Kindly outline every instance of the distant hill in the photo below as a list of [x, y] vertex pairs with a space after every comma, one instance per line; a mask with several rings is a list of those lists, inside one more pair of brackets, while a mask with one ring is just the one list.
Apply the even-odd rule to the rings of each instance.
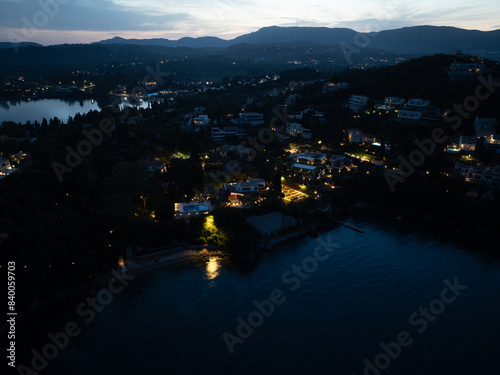
[[370, 41], [369, 47], [373, 48], [410, 53], [447, 53], [453, 50], [461, 50], [465, 52], [500, 52], [500, 30], [486, 32], [475, 30], [468, 30], [451, 27], [417, 26], [394, 30], [382, 31], [377, 34], [373, 33], [368, 34]]
[[8, 42], [0, 42], [0, 49], [13, 48], [20, 48], [33, 46], [38, 47], [44, 47], [40, 44], [29, 42], [12, 43]]
[[[416, 26], [365, 34], [366, 38], [360, 38], [359, 41], [368, 41], [366, 47], [377, 49], [382, 49], [394, 52], [425, 54], [434, 53], [448, 53], [453, 50], [461, 50], [467, 53], [472, 53], [486, 57], [490, 54], [498, 54], [500, 50], [500, 30], [486, 32], [474, 30], [468, 30], [451, 27], [425, 26]], [[115, 38], [98, 42], [102, 44], [118, 44], [155, 45], [169, 47], [209, 48], [222, 48], [238, 44], [259, 44], [305, 42], [312, 42], [327, 45], [338, 45], [344, 43], [355, 46], [357, 32], [353, 30], [344, 28], [308, 27], [281, 27], [273, 26], [263, 28], [255, 32], [237, 37], [231, 40], [225, 40], [215, 37], [183, 38], [176, 41], [165, 39], [131, 39]]]
[[165, 47], [156, 45], [152, 45], [116, 44], [84, 44], [21, 48], [17, 52], [13, 49], [0, 49], [0, 70], [3, 75], [12, 76], [20, 75], [35, 76], [68, 73], [78, 70], [83, 71], [99, 71], [113, 79], [115, 74], [132, 75], [144, 75], [148, 67], [153, 68], [158, 62], [162, 62], [162, 70], [175, 75], [178, 80], [185, 79], [217, 80], [225, 77], [252, 76], [299, 68], [308, 68], [323, 72], [339, 72], [350, 66], [372, 67], [395, 64], [403, 57], [407, 59], [418, 56], [365, 48], [351, 57], [351, 61], [347, 60], [339, 46], [328, 46], [319, 43], [299, 42], [260, 44], [237, 44], [224, 48]]
[[126, 39], [119, 37], [114, 37], [114, 38], [97, 42], [97, 44], [104, 44], [108, 45], [113, 44], [126, 44], [131, 45], [152, 46], [175, 47], [200, 48], [217, 48], [226, 47], [230, 45], [229, 41], [214, 37], [207, 37], [193, 38], [187, 37], [177, 40], [172, 40], [159, 38], [151, 39]]
[[[336, 28], [284, 27], [269, 27], [229, 40], [211, 37], [185, 38], [175, 41], [164, 39], [125, 39], [117, 37], [93, 44], [57, 45], [44, 47], [33, 43], [20, 43], [18, 50], [13, 49], [10, 43], [0, 43], [0, 71], [5, 75], [47, 75], [78, 70], [130, 75], [143, 73], [147, 66], [153, 66], [153, 62], [162, 61], [164, 70], [186, 79], [205, 79], [216, 80], [224, 77], [253, 76], [296, 68], [308, 68], [323, 72], [339, 72], [348, 67], [360, 69], [392, 65], [417, 57], [441, 53], [448, 54], [453, 50], [460, 49], [465, 53], [500, 61], [500, 30], [485, 32], [447, 27], [420, 26], [365, 34], [363, 39], [353, 30]], [[354, 45], [360, 40], [367, 42], [347, 58], [342, 43]]]
[[352, 43], [357, 32], [353, 30], [344, 28], [309, 27], [281, 27], [274, 26], [263, 28], [253, 33], [240, 36], [230, 41], [230, 44], [237, 44], [241, 43], [256, 44], [278, 43], [301, 42], [313, 42], [328, 45], [337, 45], [343, 43]]

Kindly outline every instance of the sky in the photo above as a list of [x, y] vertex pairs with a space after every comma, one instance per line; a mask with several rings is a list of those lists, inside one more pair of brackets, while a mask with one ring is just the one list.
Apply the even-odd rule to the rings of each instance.
[[0, 41], [8, 42], [29, 41], [46, 45], [66, 43], [88, 43], [118, 36], [126, 38], [164, 38], [176, 40], [183, 37], [216, 36], [226, 40], [269, 26], [298, 26], [347, 27], [361, 32], [386, 30], [419, 25], [450, 26], [487, 31], [500, 28], [500, 0], [417, 0], [349, 0], [154, 0], [0, 0]]

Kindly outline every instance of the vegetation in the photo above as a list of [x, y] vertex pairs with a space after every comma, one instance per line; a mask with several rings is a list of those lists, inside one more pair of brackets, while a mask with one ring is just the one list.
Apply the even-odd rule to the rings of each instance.
[[[345, 216], [354, 202], [359, 201], [449, 218], [451, 223], [466, 230], [498, 231], [498, 199], [483, 199], [489, 192], [485, 186], [476, 187], [478, 198], [466, 195], [472, 186], [451, 177], [455, 162], [473, 159], [446, 154], [441, 146], [392, 193], [385, 180], [385, 169], [365, 160], [383, 160], [386, 168], [398, 168], [400, 156], [407, 158], [415, 148], [415, 140], [429, 138], [434, 127], [443, 127], [450, 138], [473, 133], [473, 116], [465, 120], [461, 129], [456, 133], [441, 120], [426, 126], [399, 123], [385, 113], [369, 111], [355, 116], [340, 105], [352, 92], [382, 98], [386, 96], [425, 97], [441, 108], [462, 102], [464, 97], [474, 93], [476, 82], [450, 82], [443, 68], [453, 60], [450, 56], [438, 55], [403, 63], [394, 67], [363, 71], [348, 70], [330, 78], [349, 83], [349, 89], [325, 94], [321, 92], [324, 81], [308, 82], [292, 92], [301, 95], [295, 107], [286, 108], [290, 112], [310, 107], [324, 113], [322, 120], [314, 116], [314, 111], [304, 112], [301, 123], [313, 132], [310, 140], [295, 140], [293, 146], [277, 139], [255, 146], [258, 151], [251, 160], [235, 152], [226, 154], [215, 151], [219, 145], [211, 139], [209, 129], [181, 132], [181, 126], [195, 107], [205, 107], [205, 112], [219, 127], [232, 124], [228, 119], [235, 116], [244, 108], [266, 114], [263, 127], [247, 126], [248, 140], [228, 139], [228, 143], [237, 145], [259, 137], [259, 131], [273, 120], [275, 106], [283, 102], [285, 95], [270, 97], [265, 95], [270, 89], [287, 87], [289, 82], [323, 77], [317, 71], [308, 69], [281, 72], [281, 81], [270, 81], [259, 85], [256, 78], [223, 79], [226, 90], [177, 94], [175, 98], [142, 110], [129, 109], [121, 112], [108, 108], [64, 120], [55, 118], [24, 124], [5, 122], [0, 127], [0, 134], [8, 137], [0, 146], [0, 153], [16, 164], [14, 156], [19, 151], [28, 152], [32, 159], [20, 164], [22, 170], [0, 181], [0, 233], [9, 234], [1, 243], [0, 266], [15, 258], [20, 269], [20, 286], [28, 292], [22, 294], [20, 304], [26, 306], [34, 299], [47, 297], [71, 286], [93, 279], [115, 267], [121, 258], [126, 258], [127, 248], [167, 246], [177, 241], [216, 245], [235, 260], [245, 261], [254, 251], [261, 237], [245, 220], [249, 216], [277, 212], [292, 216], [305, 225], [324, 222], [328, 216], [316, 209], [330, 206], [335, 217]], [[302, 183], [302, 177], [293, 175], [286, 147], [363, 156], [365, 161], [356, 160], [357, 171], [345, 170], [333, 173], [334, 190], [322, 181], [313, 181], [308, 192], [313, 196], [293, 204], [283, 204], [282, 183]], [[243, 181], [249, 178], [264, 178], [270, 190], [246, 196], [244, 202], [254, 206], [248, 209], [223, 208], [215, 210], [209, 216], [191, 220], [174, 220], [174, 202], [189, 202], [193, 197], [203, 195], [206, 187], [218, 189], [226, 182]], [[352, 127], [360, 129], [391, 145], [390, 149], [378, 146], [356, 146], [347, 143], [345, 130]], [[481, 102], [478, 116], [498, 117], [500, 94], [496, 91], [488, 101]], [[113, 130], [87, 152], [81, 143], [97, 131], [104, 119]], [[479, 147], [474, 157], [481, 163], [499, 163], [499, 156]], [[238, 165], [227, 181], [214, 179], [214, 175], [226, 171], [230, 160]], [[147, 169], [147, 159], [166, 163], [166, 171]], [[499, 67], [491, 62], [486, 63], [495, 74]], [[111, 73], [108, 77], [115, 87], [117, 82]], [[55, 173], [54, 162], [64, 167]], [[143, 119], [137, 122], [128, 120], [132, 117]]]

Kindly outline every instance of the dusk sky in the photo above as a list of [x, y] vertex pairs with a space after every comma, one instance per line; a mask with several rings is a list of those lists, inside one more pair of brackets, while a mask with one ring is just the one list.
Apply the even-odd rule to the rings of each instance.
[[[309, 26], [348, 27], [358, 31], [370, 31], [420, 25], [451, 26], [488, 31], [500, 28], [500, 0], [478, 0], [474, 2], [462, 0], [445, 0], [395, 1], [365, 0], [348, 1], [288, 0], [267, 1], [219, 0], [212, 1], [190, 0], [50, 0], [0, 0], [0, 41], [29, 41], [45, 44], [74, 43], [88, 43], [116, 36], [127, 38], [160, 38], [177, 39], [187, 36], [216, 36], [226, 39], [257, 30], [266, 26]], [[43, 10], [42, 4], [49, 4], [48, 10]]]

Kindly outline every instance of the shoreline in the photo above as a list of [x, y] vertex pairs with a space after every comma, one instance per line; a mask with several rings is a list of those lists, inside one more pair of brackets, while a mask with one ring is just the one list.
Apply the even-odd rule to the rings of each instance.
[[[197, 261], [202, 262], [208, 260], [204, 257], [203, 250], [213, 251], [219, 249], [215, 245], [191, 245], [184, 243], [172, 247], [164, 246], [146, 250], [144, 254], [133, 256], [125, 261], [125, 267], [113, 269], [118, 272], [136, 276], [149, 271], [161, 268], [175, 268], [193, 265]], [[42, 339], [45, 335], [39, 331], [40, 321], [49, 323], [54, 314], [67, 306], [91, 296], [103, 288], [114, 275], [110, 273], [63, 291], [48, 300], [36, 300], [25, 310], [17, 316], [17, 326], [22, 326], [21, 330], [39, 332], [36, 336], [41, 335]], [[258, 263], [255, 255], [259, 255], [260, 251], [270, 252], [287, 242], [298, 240], [321, 231], [335, 229], [339, 224], [333, 221], [328, 224], [315, 224], [294, 232], [277, 236], [271, 239], [263, 246], [259, 246], [253, 254], [252, 264]], [[0, 331], [2, 335], [8, 330], [8, 324], [2, 324]]]
[[331, 223], [326, 223], [320, 224], [316, 223], [311, 225], [307, 227], [287, 234], [277, 235], [265, 241], [259, 245], [260, 249], [270, 252], [289, 241], [299, 240], [307, 236], [315, 236], [321, 232], [332, 230], [343, 224], [339, 220], [332, 219]]
[[440, 214], [430, 214], [413, 209], [397, 208], [363, 202], [360, 201], [353, 205], [350, 211], [350, 216], [357, 213], [367, 213], [370, 217], [374, 214], [383, 215], [384, 220], [392, 219], [397, 220], [396, 222], [409, 227], [413, 227], [415, 231], [424, 229], [427, 232], [440, 236], [446, 237], [449, 242], [458, 242], [473, 248], [477, 249], [477, 244], [486, 245], [490, 245], [497, 244], [500, 240], [500, 233], [495, 232], [482, 229], [475, 229], [467, 230], [457, 225], [456, 221], [459, 218], [452, 218], [446, 215]]
[[[161, 267], [177, 267], [184, 264], [188, 264], [197, 259], [201, 259], [200, 250], [217, 250], [215, 245], [191, 245], [183, 243], [171, 247], [163, 246], [147, 250], [142, 254], [126, 260], [125, 265], [121, 272], [136, 275]], [[358, 212], [368, 211], [368, 214], [383, 214], [388, 220], [391, 216], [396, 218], [403, 216], [401, 223], [409, 224], [413, 221], [420, 220], [427, 224], [434, 223], [449, 234], [454, 234], [458, 237], [465, 235], [462, 231], [454, 227], [449, 218], [441, 215], [429, 215], [415, 210], [401, 209], [362, 202], [356, 202], [351, 208], [349, 216]], [[88, 295], [91, 287], [98, 289], [112, 278], [112, 274], [106, 274], [96, 279], [82, 284], [61, 292], [48, 300], [35, 300], [32, 305], [18, 316], [19, 321], [36, 319], [54, 307], [68, 304], [82, 296]], [[287, 233], [277, 235], [260, 243], [253, 255], [258, 255], [262, 252], [271, 252], [288, 242], [300, 240], [308, 236], [314, 237], [317, 233], [332, 230], [343, 225], [355, 231], [359, 231], [343, 222], [332, 218], [331, 222], [319, 224], [315, 223], [304, 228]], [[500, 235], [496, 233], [483, 233], [492, 237], [482, 241], [494, 242], [500, 240]], [[7, 324], [2, 324], [0, 331], [3, 334], [7, 328]], [[253, 263], [257, 263], [257, 259], [253, 259]]]
[[[35, 300], [28, 308], [17, 315], [16, 319], [16, 323], [18, 327], [19, 338], [18, 342], [22, 340], [25, 336], [31, 337], [35, 336], [46, 337], [40, 330], [40, 321], [49, 324], [54, 314], [74, 303], [84, 299], [92, 295], [100, 290], [114, 277], [110, 271], [108, 275], [103, 275], [96, 279], [79, 285], [66, 290], [47, 300]], [[199, 250], [207, 247], [195, 245], [194, 246], [184, 245], [179, 247], [141, 256], [139, 260], [135, 260], [132, 262], [127, 262], [125, 267], [113, 269], [118, 273], [137, 276], [146, 272], [163, 267], [168, 268], [173, 268], [188, 266], [197, 261], [204, 261]], [[0, 332], [3, 337], [9, 328], [9, 324], [3, 324], [0, 328]], [[25, 347], [18, 345], [21, 350], [31, 350], [33, 347]], [[36, 332], [33, 336], [27, 332]]]
[[[20, 335], [18, 342], [22, 342], [24, 338], [37, 337], [26, 346], [19, 345], [19, 364], [24, 359], [21, 352], [29, 356], [29, 351], [46, 338], [46, 331], [56, 313], [80, 300], [82, 301], [102, 289], [113, 276], [110, 272], [98, 278], [62, 292], [48, 300], [37, 300], [26, 310], [17, 316], [17, 322]], [[351, 208], [349, 218], [360, 214], [368, 219], [379, 217], [380, 224], [391, 226], [394, 222], [403, 224], [405, 230], [416, 232], [423, 230], [436, 235], [443, 234], [450, 242], [459, 241], [458, 237], [467, 234], [455, 231], [450, 221], [445, 217], [438, 216], [428, 217], [423, 213], [410, 210], [403, 210], [385, 206], [379, 206], [362, 202], [358, 202]], [[124, 273], [136, 276], [159, 268], [170, 269], [188, 267], [198, 262], [207, 262], [207, 254], [203, 250], [213, 251], [218, 249], [214, 245], [191, 245], [182, 243], [170, 247], [166, 246], [145, 250], [146, 254], [140, 255], [127, 260], [124, 267], [120, 269], [114, 268], [120, 273]], [[277, 251], [284, 248], [285, 243], [302, 240], [308, 236], [312, 238], [319, 232], [334, 230], [345, 223], [332, 218], [329, 223], [315, 223], [301, 229], [278, 235], [260, 244], [252, 256], [252, 265], [259, 264], [259, 257], [266, 253]], [[2, 337], [8, 326], [3, 324], [0, 330]], [[425, 224], [418, 227], [414, 225], [419, 223]], [[240, 266], [248, 266], [247, 261]], [[402, 216], [402, 220], [398, 220], [398, 216]], [[91, 292], [93, 286], [95, 292]], [[226, 252], [223, 256], [227, 256]]]

